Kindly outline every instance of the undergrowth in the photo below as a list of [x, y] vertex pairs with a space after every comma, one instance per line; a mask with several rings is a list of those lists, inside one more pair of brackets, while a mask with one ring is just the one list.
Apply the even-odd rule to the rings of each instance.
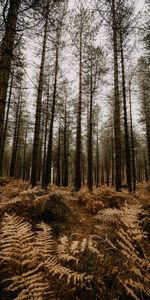
[[[140, 204], [140, 195], [119, 194], [110, 189], [98, 189], [91, 193], [84, 189], [76, 193], [72, 188], [58, 188], [51, 186], [46, 193], [38, 187], [31, 190], [29, 184], [18, 181], [7, 181], [7, 185], [3, 182], [0, 192], [0, 206], [1, 210], [0, 229], [1, 240], [0, 247], [0, 274], [1, 280], [0, 291], [2, 300], [16, 299], [21, 300], [38, 300], [42, 299], [65, 300], [99, 300], [125, 299], [146, 300], [150, 298], [150, 286], [149, 239], [147, 231], [149, 220], [146, 200], [142, 199]], [[60, 228], [56, 235], [56, 226]]]

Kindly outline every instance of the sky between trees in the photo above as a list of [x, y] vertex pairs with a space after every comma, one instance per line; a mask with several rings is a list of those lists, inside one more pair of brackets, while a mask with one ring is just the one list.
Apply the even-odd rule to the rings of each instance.
[[[29, 7], [29, 2], [17, 0], [18, 2], [11, 1], [6, 3], [6, 7], [2, 5], [1, 21], [3, 25], [2, 31], [1, 64], [0, 94], [1, 108], [1, 128], [2, 138], [0, 151], [2, 159], [1, 174], [5, 162], [4, 173], [17, 174], [19, 178], [27, 165], [26, 179], [31, 177], [32, 186], [36, 185], [37, 179], [42, 180], [42, 184], [47, 187], [48, 183], [55, 182], [64, 182], [64, 174], [69, 174], [71, 182], [74, 182], [77, 189], [87, 181], [91, 190], [94, 182], [98, 186], [97, 179], [100, 172], [102, 182], [113, 183], [116, 175], [116, 189], [120, 191], [122, 180], [127, 180], [129, 190], [131, 190], [132, 176], [136, 180], [131, 168], [131, 162], [136, 161], [133, 170], [137, 168], [139, 182], [143, 178], [148, 179], [147, 160], [150, 168], [149, 92], [149, 43], [144, 39], [149, 39], [148, 6], [142, 1], [120, 1], [116, 0], [102, 1], [69, 1], [60, 1], [52, 2], [48, 0], [35, 2]], [[23, 13], [31, 9], [28, 16]], [[9, 146], [4, 157], [7, 142]], [[129, 154], [132, 149], [132, 160]], [[16, 164], [19, 159], [21, 165]], [[6, 21], [2, 20], [5, 14]], [[142, 151], [144, 158], [140, 157]], [[134, 148], [136, 149], [133, 157]]]
[[[26, 79], [29, 85], [29, 107], [32, 114], [34, 115], [35, 107], [34, 103], [35, 101], [34, 88], [35, 90], [35, 83], [33, 79], [35, 77], [36, 69], [38, 69], [39, 62], [39, 58], [36, 53], [40, 51], [40, 41], [35, 36], [35, 39], [28, 42], [25, 46], [25, 56], [27, 56], [27, 60], [28, 62], [26, 68]], [[64, 58], [63, 61], [63, 65], [68, 82], [70, 82], [71, 90], [70, 97], [76, 97], [76, 92], [78, 85], [78, 79], [73, 62], [74, 58], [70, 50], [70, 42], [71, 43], [69, 34], [67, 30], [68, 25], [67, 24], [65, 33], [66, 37], [66, 43], [69, 43], [69, 46], [65, 48], [63, 54]], [[107, 107], [107, 96], [112, 88], [113, 84], [113, 67], [110, 73], [105, 76], [105, 81], [107, 81], [106, 85], [102, 84], [100, 88], [101, 98], [101, 103], [99, 103], [101, 107], [101, 118], [106, 122], [108, 115], [109, 107]], [[105, 48], [106, 47], [108, 57], [112, 60], [112, 54], [109, 50], [109, 44], [110, 44], [108, 36], [106, 32], [105, 26], [102, 25], [99, 29], [99, 33], [97, 37], [96, 44]], [[136, 65], [138, 58], [142, 55], [143, 51], [143, 42], [141, 42], [141, 37], [139, 32], [139, 40], [136, 35], [136, 46], [134, 50], [130, 55], [129, 61], [132, 62], [132, 65]], [[136, 125], [138, 124], [137, 130], [142, 131], [142, 127], [139, 123], [139, 109], [137, 106], [138, 99], [137, 88], [136, 86], [134, 89], [132, 101], [133, 101], [133, 120]], [[146, 1], [144, 0], [137, 0], [135, 3], [135, 12], [138, 17], [138, 14], [143, 15], [137, 22], [138, 26], [143, 26], [144, 22], [144, 16], [143, 14]], [[68, 8], [70, 11], [74, 9], [78, 1], [74, 0], [68, 0]], [[92, 0], [90, 1], [86, 1], [86, 5], [92, 10], [96, 2]], [[130, 47], [132, 48], [135, 41], [135, 36], [132, 36], [130, 43]], [[110, 82], [110, 84], [107, 83]]]

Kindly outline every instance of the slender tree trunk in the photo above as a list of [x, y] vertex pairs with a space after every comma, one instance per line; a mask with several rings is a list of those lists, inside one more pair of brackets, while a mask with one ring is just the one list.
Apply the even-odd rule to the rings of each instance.
[[24, 138], [24, 142], [23, 157], [23, 178], [22, 176], [24, 182], [25, 179], [26, 173], [26, 155], [27, 141], [27, 129], [26, 129]]
[[118, 49], [117, 34], [116, 15], [115, 0], [112, 0], [112, 12], [113, 32], [113, 41], [114, 61], [114, 82], [115, 100], [114, 117], [114, 121], [115, 141], [115, 158], [116, 178], [115, 183], [116, 185], [116, 190], [119, 191], [121, 190], [121, 137], [120, 118], [120, 108], [119, 89], [118, 70]]
[[99, 185], [99, 142], [98, 127], [98, 119], [97, 122], [97, 133], [96, 148], [96, 187], [100, 186]]
[[92, 138], [93, 124], [93, 77], [92, 70], [93, 66], [92, 65], [92, 60], [91, 62], [91, 66], [90, 83], [90, 111], [89, 120], [88, 137], [88, 186], [89, 190], [92, 190], [93, 188], [93, 142]]
[[15, 173], [15, 168], [16, 164], [17, 154], [19, 138], [20, 127], [21, 111], [21, 100], [19, 95], [19, 99], [18, 101], [16, 113], [15, 126], [13, 142], [12, 154], [11, 158], [10, 171], [10, 177], [14, 177]]
[[132, 184], [131, 169], [131, 165], [130, 148], [130, 144], [128, 130], [127, 112], [126, 99], [126, 92], [125, 75], [124, 58], [123, 46], [122, 33], [120, 30], [120, 40], [121, 54], [121, 58], [122, 76], [122, 81], [123, 95], [123, 99], [124, 117], [124, 121], [125, 139], [125, 144], [126, 162], [126, 175], [128, 188], [131, 193], [132, 190]]
[[45, 121], [44, 136], [44, 143], [43, 158], [43, 164], [42, 177], [43, 177], [45, 173], [46, 157], [46, 153], [47, 137], [48, 121], [49, 115], [48, 111], [49, 107], [49, 86], [48, 89], [46, 104], [46, 112]]
[[102, 159], [101, 164], [101, 185], [104, 185], [104, 163]]
[[57, 35], [56, 55], [55, 56], [55, 74], [54, 81], [53, 94], [53, 98], [51, 112], [50, 128], [49, 133], [48, 147], [47, 154], [46, 164], [45, 169], [45, 173], [43, 176], [42, 180], [42, 184], [43, 188], [47, 188], [48, 184], [51, 183], [51, 173], [52, 155], [52, 151], [53, 133], [53, 128], [55, 112], [56, 100], [57, 86], [58, 68], [59, 49], [59, 31], [57, 34]]
[[114, 186], [114, 180], [115, 176], [114, 171], [114, 139], [112, 136], [112, 186]]
[[84, 187], [85, 183], [85, 159], [83, 155], [82, 156], [82, 184]]
[[75, 186], [76, 190], [79, 190], [81, 187], [81, 119], [82, 101], [82, 31], [81, 29], [80, 36], [80, 45], [79, 62], [79, 95], [78, 108], [77, 125], [76, 145], [76, 158], [75, 175]]
[[68, 152], [67, 137], [67, 115], [66, 100], [65, 102], [65, 108], [64, 123], [64, 171], [63, 186], [68, 186]]
[[[48, 18], [48, 12], [47, 12], [44, 31], [44, 36], [42, 49], [42, 53], [39, 78], [38, 90], [36, 106], [35, 126], [34, 131], [34, 137], [32, 155], [32, 162], [31, 181], [32, 187], [36, 186], [37, 175], [38, 163], [38, 154], [39, 148], [40, 134], [40, 130], [41, 112], [42, 101], [43, 85], [44, 66], [45, 59], [46, 45], [47, 36]], [[49, 6], [49, 1], [47, 1], [47, 5]]]
[[105, 164], [106, 178], [106, 182], [107, 186], [109, 186], [110, 176], [110, 166], [109, 153], [106, 155]]
[[43, 125], [42, 123], [40, 133], [39, 144], [38, 159], [37, 174], [37, 180], [39, 181], [41, 180], [42, 166], [42, 158], [43, 142], [43, 138], [44, 132]]
[[3, 165], [4, 153], [6, 138], [8, 125], [8, 121], [10, 106], [12, 92], [13, 82], [13, 74], [12, 76], [10, 86], [9, 94], [8, 99], [7, 109], [6, 113], [5, 124], [3, 130], [1, 145], [0, 146], [1, 146], [0, 149], [0, 176], [2, 176], [3, 172]]
[[[3, 37], [0, 49], [0, 142], [1, 144], [3, 131], [4, 121], [5, 112], [7, 93], [8, 83], [9, 79], [11, 64], [12, 59], [13, 55], [14, 44], [16, 33], [16, 28], [18, 13], [21, 1], [22, 0], [9, 0], [10, 3], [8, 11], [7, 19], [5, 25], [5, 30], [4, 37]], [[1, 156], [0, 159], [1, 161]]]
[[133, 189], [135, 193], [136, 190], [136, 174], [135, 159], [134, 143], [133, 129], [132, 120], [132, 111], [131, 96], [131, 82], [129, 82], [129, 97], [130, 113], [130, 120], [131, 136], [131, 145], [132, 161], [132, 168], [133, 184]]
[[60, 183], [61, 179], [60, 178], [61, 174], [60, 165], [60, 124], [59, 127], [58, 138], [58, 142], [57, 157], [57, 170], [56, 181], [56, 185], [59, 186], [60, 186]]
[[143, 151], [144, 161], [145, 177], [145, 179], [148, 184], [148, 174], [147, 163], [146, 158], [145, 151]]
[[150, 112], [148, 110], [147, 99], [146, 101], [145, 85], [143, 81], [143, 103], [145, 116], [146, 124], [146, 133], [147, 141], [148, 155], [149, 171], [149, 180], [150, 178]]

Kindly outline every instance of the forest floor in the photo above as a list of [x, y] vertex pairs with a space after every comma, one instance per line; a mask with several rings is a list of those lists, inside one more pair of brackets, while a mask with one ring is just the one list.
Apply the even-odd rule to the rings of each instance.
[[[0, 181], [0, 213], [1, 251], [0, 257], [1, 265], [1, 277], [0, 294], [2, 300], [15, 299], [20, 300], [29, 299], [79, 300], [114, 299], [139, 299], [144, 300], [150, 299], [150, 261], [150, 188], [146, 183], [138, 184], [136, 193], [130, 193], [126, 190], [117, 193], [113, 187], [103, 186], [99, 188], [95, 188], [90, 193], [85, 186], [80, 191], [76, 192], [73, 187], [66, 188], [50, 185], [46, 191], [42, 190], [39, 183], [33, 190], [28, 182], [2, 177]], [[33, 274], [37, 276], [33, 283], [32, 278]], [[45, 233], [41, 240], [41, 230]], [[33, 254], [35, 246], [39, 250]], [[31, 262], [28, 256], [33, 257]], [[38, 235], [40, 237], [37, 243]], [[46, 284], [44, 282], [46, 276]]]

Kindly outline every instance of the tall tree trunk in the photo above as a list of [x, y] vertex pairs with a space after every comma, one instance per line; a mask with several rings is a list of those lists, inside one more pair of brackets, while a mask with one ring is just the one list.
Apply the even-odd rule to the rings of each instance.
[[99, 131], [98, 124], [98, 119], [97, 122], [97, 132], [96, 147], [96, 187], [100, 186], [99, 185], [99, 140], [98, 129]]
[[92, 70], [93, 66], [92, 59], [91, 57], [91, 66], [90, 83], [90, 107], [89, 120], [88, 137], [88, 186], [89, 190], [92, 190], [93, 188], [93, 143], [92, 139], [93, 123], [93, 74]]
[[104, 162], [105, 161], [101, 160], [101, 185], [104, 185]]
[[[2, 40], [0, 51], [0, 142], [1, 144], [3, 131], [4, 121], [5, 112], [7, 93], [8, 83], [9, 79], [11, 64], [12, 59], [13, 55], [14, 44], [16, 33], [16, 28], [18, 13], [21, 1], [22, 0], [10, 0], [10, 1], [7, 18], [5, 25], [5, 31], [4, 36]], [[1, 161], [1, 156], [0, 159]]]
[[47, 12], [46, 16], [44, 32], [44, 36], [42, 50], [42, 54], [40, 68], [39, 80], [36, 107], [35, 125], [34, 132], [34, 137], [32, 155], [32, 162], [31, 181], [32, 187], [36, 186], [37, 175], [38, 163], [38, 154], [39, 148], [40, 134], [40, 130], [41, 112], [42, 101], [43, 85], [44, 66], [45, 58], [46, 46], [47, 34], [48, 20], [48, 16], [49, 0], [47, 2]]
[[20, 127], [21, 111], [21, 100], [19, 95], [19, 98], [16, 111], [15, 126], [13, 142], [12, 154], [11, 158], [10, 171], [10, 177], [14, 177], [15, 173], [15, 169], [17, 156], [18, 147], [19, 137]]
[[147, 141], [148, 155], [149, 171], [149, 180], [150, 178], [150, 111], [149, 113], [146, 97], [145, 88], [145, 84], [143, 81], [143, 103], [145, 116], [146, 124], [146, 135]]
[[43, 174], [42, 183], [43, 188], [47, 188], [48, 184], [51, 183], [51, 173], [52, 155], [52, 151], [53, 133], [53, 128], [55, 112], [56, 100], [57, 87], [58, 71], [58, 67], [59, 49], [59, 44], [60, 34], [58, 30], [57, 35], [57, 41], [55, 59], [55, 73], [53, 91], [53, 98], [51, 111], [51, 115], [50, 126], [49, 135], [48, 146], [46, 163], [45, 170], [45, 174]]
[[145, 151], [143, 151], [144, 161], [145, 177], [145, 179], [148, 184], [148, 174], [147, 163], [146, 158]]
[[122, 37], [122, 33], [120, 29], [120, 39], [121, 57], [121, 61], [122, 75], [122, 79], [123, 97], [123, 103], [124, 117], [124, 121], [125, 139], [125, 144], [126, 162], [126, 172], [127, 182], [128, 188], [131, 193], [132, 190], [132, 185], [131, 168], [131, 163], [130, 148], [130, 144], [128, 130], [127, 112], [126, 99], [126, 92], [125, 75], [124, 59], [123, 42]]
[[3, 165], [4, 153], [6, 138], [8, 125], [8, 121], [10, 106], [12, 92], [13, 82], [13, 74], [11, 79], [10, 86], [10, 87], [8, 99], [7, 109], [6, 113], [5, 124], [3, 130], [2, 138], [0, 148], [0, 176], [2, 176], [3, 172]]
[[77, 124], [76, 144], [76, 158], [75, 175], [75, 186], [76, 190], [79, 190], [81, 187], [81, 119], [82, 101], [82, 29], [80, 32], [80, 44], [79, 61], [79, 96], [78, 107]]
[[27, 141], [27, 128], [25, 131], [24, 142], [23, 157], [23, 176], [22, 177], [24, 182], [26, 175], [26, 155]]
[[132, 120], [132, 111], [131, 96], [131, 82], [129, 82], [129, 97], [130, 113], [130, 120], [131, 136], [131, 145], [132, 161], [132, 168], [133, 184], [133, 189], [135, 193], [136, 190], [136, 174], [135, 159], [134, 143], [133, 129]]
[[42, 158], [43, 142], [43, 138], [44, 132], [43, 125], [42, 123], [40, 133], [39, 144], [38, 159], [37, 174], [37, 180], [39, 181], [41, 180], [42, 166]]
[[46, 103], [46, 112], [45, 121], [44, 136], [44, 143], [43, 158], [43, 162], [42, 177], [43, 177], [45, 173], [46, 157], [46, 153], [47, 137], [48, 122], [49, 116], [49, 112], [48, 114], [49, 108], [49, 86], [48, 89]]
[[67, 134], [67, 115], [66, 100], [65, 101], [65, 108], [64, 123], [64, 163], [63, 161], [64, 165], [64, 171], [63, 186], [68, 186], [68, 149]]
[[109, 151], [106, 155], [105, 162], [105, 168], [106, 178], [106, 182], [107, 186], [109, 186], [110, 176], [110, 164]]
[[60, 180], [61, 182], [60, 177], [61, 177], [60, 162], [60, 124], [59, 127], [58, 138], [58, 142], [57, 157], [57, 168], [56, 181], [56, 185], [59, 186], [60, 186]]
[[117, 34], [116, 15], [115, 0], [112, 0], [112, 9], [113, 37], [113, 42], [114, 62], [114, 92], [115, 100], [114, 117], [114, 121], [115, 141], [115, 160], [116, 176], [115, 183], [117, 192], [121, 190], [121, 137], [120, 118], [120, 108], [119, 89], [118, 70], [118, 49]]
[[112, 186], [114, 186], [114, 180], [115, 176], [114, 171], [114, 139], [112, 135]]

